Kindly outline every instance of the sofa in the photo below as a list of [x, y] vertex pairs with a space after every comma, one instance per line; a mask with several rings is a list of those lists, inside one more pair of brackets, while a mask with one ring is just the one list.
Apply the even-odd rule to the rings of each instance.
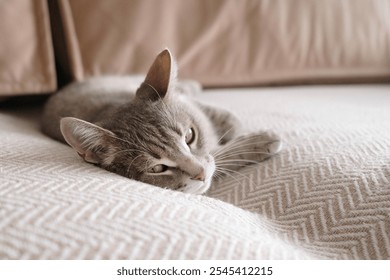
[[[0, 259], [390, 259], [390, 73], [390, 3], [381, 0], [319, 1], [231, 1], [89, 1], [85, 0], [31, 1], [16, 0], [5, 4], [0, 13], [0, 29], [10, 38], [0, 44]], [[283, 149], [278, 155], [214, 181], [206, 195], [193, 195], [165, 189], [128, 179], [83, 162], [70, 147], [49, 138], [40, 131], [40, 119], [45, 99], [70, 82], [101, 75], [138, 75], [144, 73], [156, 54], [167, 45], [177, 58], [180, 79], [194, 79], [205, 88], [192, 96], [201, 102], [226, 108], [236, 113], [246, 131], [271, 130], [282, 137]], [[16, 17], [20, 20], [18, 33], [14, 28]], [[135, 89], [140, 78], [134, 78]]]

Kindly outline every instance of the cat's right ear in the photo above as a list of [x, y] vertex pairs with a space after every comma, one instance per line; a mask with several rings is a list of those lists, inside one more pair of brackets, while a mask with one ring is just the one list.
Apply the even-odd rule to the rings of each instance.
[[168, 49], [165, 49], [156, 57], [148, 72], [144, 81], [139, 88], [136, 93], [137, 97], [143, 100], [155, 101], [160, 99], [164, 99], [171, 90], [175, 81], [177, 73], [177, 68], [176, 63], [173, 57]]
[[87, 162], [95, 164], [111, 164], [106, 161], [110, 159], [109, 153], [112, 149], [113, 146], [110, 141], [116, 135], [110, 131], [88, 122], [72, 117], [66, 117], [61, 119], [60, 124], [60, 130], [66, 142]]

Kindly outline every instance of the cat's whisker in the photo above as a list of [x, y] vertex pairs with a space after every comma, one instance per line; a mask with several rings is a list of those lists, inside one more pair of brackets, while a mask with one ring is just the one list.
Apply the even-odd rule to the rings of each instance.
[[224, 168], [228, 167], [232, 167], [233, 168], [238, 167], [243, 168], [250, 165], [246, 164], [240, 163], [235, 163], [237, 164], [232, 165], [234, 164], [221, 164], [217, 166], [222, 167], [226, 167]]
[[226, 144], [228, 145], [222, 146], [225, 149], [233, 149], [237, 147], [242, 147], [255, 145], [259, 145], [259, 146], [267, 144], [273, 142], [271, 141], [258, 141], [254, 142], [253, 140], [255, 139], [247, 140], [244, 139], [236, 142]]
[[[245, 178], [245, 179], [249, 180], [252, 184], [255, 184], [253, 180], [250, 177], [239, 172], [228, 168], [221, 167], [217, 167], [216, 170], [218, 170], [222, 172], [223, 171], [225, 175], [232, 175], [228, 172], [233, 172], [233, 173]], [[240, 183], [242, 184], [241, 181]]]
[[223, 176], [217, 172], [214, 172], [213, 177], [213, 179], [219, 180], [219, 179], [223, 178]]
[[270, 144], [273, 142], [271, 141], [263, 141], [261, 142], [257, 141], [255, 142], [242, 141], [232, 144], [228, 144], [219, 148], [215, 150], [215, 152], [220, 153], [220, 151], [233, 150], [242, 149], [240, 148], [249, 147], [257, 146], [256, 147], [251, 149], [258, 149], [262, 148], [268, 144]]
[[233, 154], [237, 154], [249, 152], [258, 152], [257, 149], [247, 149], [247, 147], [242, 147], [240, 148], [232, 149], [222, 152], [224, 153], [214, 154], [215, 159], [216, 158], [222, 158], [226, 156], [229, 156]]
[[260, 145], [269, 143], [272, 141], [264, 141], [248, 142], [254, 140], [249, 137], [248, 138], [240, 139], [237, 141], [231, 140], [233, 141], [215, 150], [212, 154], [215, 156], [217, 156], [227, 151], [228, 150], [236, 149], [237, 147], [240, 148], [248, 146], [251, 146], [255, 144]]
[[218, 145], [222, 139], [235, 127], [232, 127], [229, 129], [224, 133], [223, 134], [218, 140], [217, 143]]
[[[232, 144], [227, 144], [227, 145], [219, 147], [218, 149], [214, 150], [212, 154], [216, 157], [218, 157], [218, 156], [226, 153], [227, 152], [232, 150], [232, 148], [236, 148], [236, 146], [231, 145]], [[238, 148], [239, 145], [237, 145]]]
[[[246, 135], [242, 135], [236, 138], [231, 140], [230, 143], [233, 143], [243, 141], [249, 141], [254, 139], [257, 138], [265, 136], [266, 135], [264, 135], [260, 133], [254, 133], [252, 134]], [[266, 142], [268, 142], [267, 140]]]
[[130, 163], [128, 168], [127, 169], [127, 174], [131, 173], [130, 172], [130, 168], [131, 170], [132, 165], [136, 159], [143, 155], [144, 154], [141, 154], [139, 155], [134, 158], [133, 159]]
[[222, 167], [218, 167], [219, 170], [222, 169], [227, 172], [232, 172], [242, 177], [243, 177], [248, 180], [253, 184], [255, 184], [253, 180], [248, 176], [243, 174], [240, 172], [227, 168]]
[[216, 161], [216, 164], [226, 163], [233, 164], [231, 163], [241, 162], [251, 164], [256, 164], [260, 162], [260, 161], [251, 160], [243, 159], [224, 159]]
[[147, 171], [151, 165], [152, 160], [153, 159], [149, 158], [144, 162], [144, 168], [140, 171], [144, 172], [148, 172]]
[[[244, 159], [247, 155], [251, 156], [253, 156], [259, 155], [270, 156], [274, 154], [260, 152], [256, 152], [248, 151], [249, 152], [241, 151], [243, 152], [235, 153], [215, 158], [214, 157], [215, 161], [227, 160]], [[261, 161], [263, 160], [258, 160]], [[253, 158], [252, 160], [254, 160]]]
[[216, 169], [216, 173], [217, 172], [221, 173], [221, 177], [219, 178], [223, 178], [223, 175], [228, 176], [233, 179], [239, 184], [242, 185], [242, 182], [241, 182], [235, 177], [226, 170]]
[[245, 151], [241, 151], [239, 152], [227, 154], [221, 157], [214, 157], [215, 161], [224, 160], [224, 159], [228, 159], [232, 158], [234, 161], [234, 157], [236, 156], [249, 155], [260, 155], [271, 156], [275, 154], [271, 153], [263, 152]]

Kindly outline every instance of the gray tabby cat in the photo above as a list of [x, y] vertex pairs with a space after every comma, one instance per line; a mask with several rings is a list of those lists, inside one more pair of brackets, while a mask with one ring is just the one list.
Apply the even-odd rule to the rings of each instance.
[[240, 125], [236, 117], [227, 111], [198, 103], [186, 95], [177, 93], [176, 64], [167, 48], [158, 55], [150, 68], [144, 81], [135, 92], [133, 80], [129, 77], [109, 77], [93, 78], [86, 81], [72, 84], [51, 97], [46, 104], [42, 121], [42, 128], [45, 133], [55, 139], [69, 144], [85, 161], [126, 177], [162, 187], [194, 194], [202, 194], [209, 189], [213, 177], [232, 174], [244, 166], [261, 161], [279, 152], [281, 148], [281, 140], [272, 133], [254, 133], [246, 135], [240, 135]]

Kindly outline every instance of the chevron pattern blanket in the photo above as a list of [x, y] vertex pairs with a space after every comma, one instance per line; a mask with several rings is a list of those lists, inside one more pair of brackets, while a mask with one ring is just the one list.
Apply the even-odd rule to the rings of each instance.
[[216, 182], [205, 196], [184, 194], [151, 186], [127, 179], [82, 162], [69, 147], [48, 138], [40, 132], [38, 122], [40, 110], [0, 109], [0, 259], [390, 259], [390, 86], [319, 86], [261, 89], [231, 89], [208, 91], [198, 96], [201, 101], [229, 108], [239, 115], [248, 131], [270, 129], [280, 134], [284, 140], [284, 148], [280, 155]]

